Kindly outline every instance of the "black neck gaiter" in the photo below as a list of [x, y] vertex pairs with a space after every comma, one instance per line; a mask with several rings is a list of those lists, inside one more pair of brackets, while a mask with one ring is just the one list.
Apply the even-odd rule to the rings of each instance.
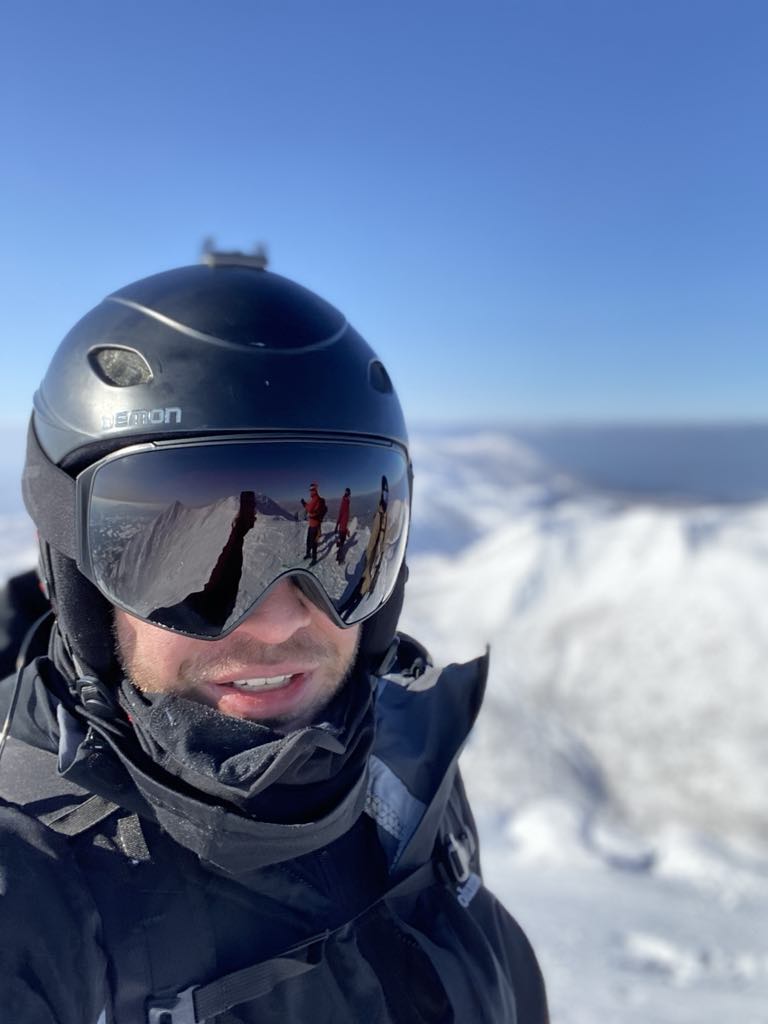
[[120, 684], [119, 699], [132, 724], [138, 743], [151, 761], [189, 786], [257, 821], [284, 824], [301, 824], [319, 821], [338, 806], [361, 778], [373, 743], [374, 723], [372, 678], [363, 672], [355, 672], [319, 716], [318, 722], [283, 735], [262, 724], [225, 715], [212, 708], [177, 695], [140, 693], [127, 678]]

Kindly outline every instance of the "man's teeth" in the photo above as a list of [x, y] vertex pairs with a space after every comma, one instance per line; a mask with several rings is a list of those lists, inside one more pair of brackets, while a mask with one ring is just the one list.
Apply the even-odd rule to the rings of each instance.
[[286, 686], [291, 680], [293, 676], [289, 674], [271, 677], [263, 677], [237, 680], [233, 680], [230, 685], [241, 689], [252, 690], [276, 689]]

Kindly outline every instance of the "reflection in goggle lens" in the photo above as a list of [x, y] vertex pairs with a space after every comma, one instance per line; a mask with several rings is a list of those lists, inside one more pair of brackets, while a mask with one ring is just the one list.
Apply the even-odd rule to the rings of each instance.
[[271, 585], [286, 574], [298, 575], [303, 590], [333, 612], [341, 624], [353, 624], [371, 615], [389, 597], [404, 557], [409, 515], [408, 467], [403, 452], [385, 446], [330, 443], [233, 442], [224, 444], [144, 450], [105, 460], [94, 473], [90, 494], [87, 529], [91, 577], [108, 599], [138, 617], [194, 636], [214, 638], [232, 630]]

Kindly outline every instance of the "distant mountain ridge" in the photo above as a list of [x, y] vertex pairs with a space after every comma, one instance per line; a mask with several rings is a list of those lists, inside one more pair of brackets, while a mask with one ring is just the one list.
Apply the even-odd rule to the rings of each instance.
[[762, 423], [640, 424], [565, 424], [533, 426], [526, 425], [466, 428], [438, 427], [413, 432], [417, 439], [447, 443], [452, 436], [466, 445], [479, 437], [492, 435], [526, 448], [530, 457], [572, 478], [584, 487], [630, 498], [731, 503], [768, 499], [768, 423]]

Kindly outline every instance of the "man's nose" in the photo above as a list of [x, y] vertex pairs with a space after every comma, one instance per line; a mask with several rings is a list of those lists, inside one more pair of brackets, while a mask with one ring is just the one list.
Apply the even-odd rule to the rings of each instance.
[[239, 627], [236, 632], [249, 634], [264, 644], [278, 644], [284, 642], [300, 629], [308, 626], [311, 620], [311, 612], [297, 587], [288, 579], [280, 580]]

